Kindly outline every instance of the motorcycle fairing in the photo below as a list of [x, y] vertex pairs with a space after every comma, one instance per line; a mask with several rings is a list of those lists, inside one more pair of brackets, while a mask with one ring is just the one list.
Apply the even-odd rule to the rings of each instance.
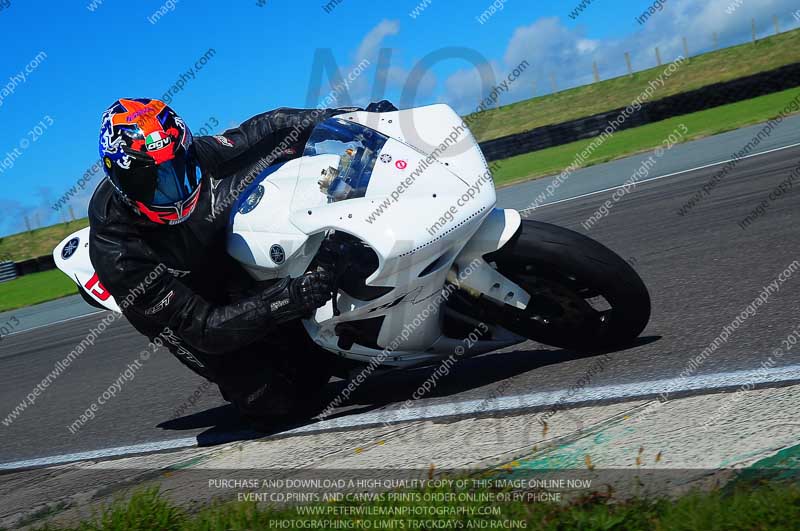
[[89, 238], [90, 228], [86, 227], [66, 237], [53, 251], [53, 257], [57, 268], [69, 276], [78, 286], [81, 291], [95, 306], [116, 312], [122, 312], [112, 295], [101, 285], [90, 259], [89, 248]]
[[[433, 158], [407, 141], [401, 126], [405, 120], [415, 121], [421, 131], [428, 127], [442, 135], [437, 143], [429, 134], [427, 144], [439, 146], [463, 122], [447, 105], [434, 106], [392, 113], [351, 113], [335, 119], [373, 125], [389, 137], [377, 157], [365, 196], [329, 202], [317, 182], [327, 169], [344, 168], [340, 156], [328, 154], [301, 158], [286, 164], [261, 184], [271, 183], [259, 205], [248, 214], [235, 216], [232, 229], [232, 251], [259, 278], [278, 278], [291, 270], [299, 275], [307, 268], [322, 238], [331, 231], [344, 232], [368, 244], [378, 257], [378, 267], [366, 280], [366, 285], [391, 289], [373, 300], [360, 300], [340, 290], [337, 297], [338, 317], [331, 301], [304, 323], [311, 337], [322, 347], [349, 358], [368, 361], [380, 356], [385, 365], [405, 366], [453, 352], [454, 344], [443, 339], [438, 302], [429, 312], [431, 301], [437, 301], [451, 270], [463, 270], [469, 266], [475, 271], [463, 281], [477, 290], [486, 289], [487, 295], [524, 309], [528, 301], [526, 292], [500, 275], [479, 256], [497, 250], [519, 228], [520, 216], [495, 209], [496, 198], [493, 185], [484, 186], [461, 204], [451, 221], [437, 231], [429, 231], [433, 213], [443, 212], [463, 198], [475, 181], [490, 171], [474, 139], [467, 129], [459, 135], [459, 141]], [[348, 347], [339, 346], [337, 325], [377, 318], [383, 318], [376, 341], [378, 349], [356, 343]], [[482, 341], [470, 350], [473, 355], [516, 343], [521, 339], [511, 334], [499, 341]], [[286, 262], [282, 267], [272, 263], [266, 251], [277, 245], [286, 249]], [[380, 353], [400, 336], [407, 336], [389, 356]], [[249, 255], [236, 247], [245, 243], [251, 251]], [[409, 336], [408, 323], [419, 323]], [[412, 138], [418, 147], [427, 141]], [[426, 319], [417, 319], [423, 311]]]

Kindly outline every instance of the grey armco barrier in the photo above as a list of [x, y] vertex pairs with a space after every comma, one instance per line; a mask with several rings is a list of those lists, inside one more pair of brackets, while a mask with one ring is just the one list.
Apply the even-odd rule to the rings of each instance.
[[[617, 131], [636, 127], [695, 112], [778, 92], [800, 86], [800, 63], [794, 63], [777, 69], [730, 81], [718, 83], [658, 100], [643, 104], [641, 110], [628, 117]], [[498, 160], [598, 136], [617, 117], [624, 108], [620, 108], [591, 116], [566, 122], [541, 127], [521, 133], [483, 142], [480, 145], [488, 161]]]
[[6, 261], [4, 262], [0, 262], [0, 282], [3, 282], [13, 280], [17, 278], [17, 271], [15, 262]]

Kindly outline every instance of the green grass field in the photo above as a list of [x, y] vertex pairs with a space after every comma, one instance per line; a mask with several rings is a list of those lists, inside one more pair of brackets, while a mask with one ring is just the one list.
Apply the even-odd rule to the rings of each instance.
[[[689, 130], [683, 141], [694, 140], [766, 121], [774, 117], [794, 98], [800, 96], [800, 88], [790, 90], [674, 118], [617, 133], [607, 141], [584, 163], [583, 167], [599, 164], [658, 147], [668, 135], [682, 124]], [[574, 161], [575, 157], [594, 140], [588, 139], [499, 161], [500, 167], [494, 175], [496, 185], [506, 185], [538, 177], [560, 173]]]
[[[243, 502], [213, 505], [191, 514], [169, 503], [152, 490], [139, 492], [126, 502], [120, 502], [106, 509], [94, 519], [69, 528], [38, 527], [38, 529], [69, 529], [77, 531], [109, 531], [152, 530], [167, 531], [190, 530], [224, 531], [262, 529], [469, 529], [470, 523], [485, 524], [484, 529], [516, 529], [547, 530], [620, 531], [769, 530], [795, 530], [800, 516], [800, 487], [789, 485], [746, 485], [727, 491], [695, 492], [675, 500], [659, 499], [610, 500], [603, 496], [589, 497], [569, 503], [483, 502], [479, 501], [385, 502], [338, 502], [317, 505], [324, 511], [321, 515], [301, 516], [296, 508], [271, 508]], [[386, 516], [371, 514], [334, 514], [337, 509], [398, 509], [415, 507], [424, 510], [431, 508], [439, 514], [416, 516]], [[465, 508], [480, 509], [482, 516], [446, 513]], [[416, 493], [453, 494], [449, 492], [430, 489]], [[490, 491], [461, 491], [467, 494], [484, 494]], [[498, 514], [484, 514], [496, 508]], [[504, 527], [510, 523], [516, 523], [517, 527]]]
[[78, 293], [76, 284], [58, 269], [45, 272], [27, 275], [11, 281], [0, 283], [0, 312], [29, 306], [43, 302], [60, 298]]
[[[519, 102], [488, 111], [478, 116], [471, 127], [478, 141], [483, 141], [530, 130], [541, 126], [564, 122], [627, 106], [663, 71], [664, 67], [656, 67], [651, 69], [593, 84]], [[655, 95], [658, 99], [695, 89], [715, 83], [732, 80], [800, 61], [800, 30], [795, 30], [758, 41], [756, 45], [745, 44], [692, 57], [689, 63], [683, 65]], [[620, 56], [619, 60], [624, 66], [624, 58]]]

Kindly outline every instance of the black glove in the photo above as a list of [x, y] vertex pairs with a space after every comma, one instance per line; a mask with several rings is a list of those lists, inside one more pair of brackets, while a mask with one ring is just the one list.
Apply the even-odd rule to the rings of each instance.
[[306, 312], [310, 312], [322, 306], [332, 298], [332, 283], [329, 273], [321, 269], [320, 271], [308, 273], [290, 282], [289, 289], [293, 303], [305, 309]]
[[396, 111], [399, 109], [387, 100], [380, 100], [382, 101], [370, 103], [365, 110], [368, 112], [377, 112], [375, 113]]
[[309, 272], [296, 279], [283, 279], [261, 295], [263, 303], [269, 310], [269, 315], [276, 324], [308, 316], [317, 308], [321, 307], [332, 298], [332, 288], [330, 276], [326, 271]]

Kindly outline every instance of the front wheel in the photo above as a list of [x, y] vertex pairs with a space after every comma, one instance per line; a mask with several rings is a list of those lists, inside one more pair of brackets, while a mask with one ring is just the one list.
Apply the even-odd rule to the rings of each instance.
[[501, 249], [484, 257], [502, 274], [515, 282], [530, 294], [530, 302], [524, 311], [507, 305], [502, 308], [499, 324], [520, 335], [547, 345], [576, 350], [602, 350], [624, 346], [637, 338], [649, 321], [651, 307], [649, 294], [642, 280], [630, 265], [615, 253], [596, 241], [573, 231], [542, 222], [523, 220], [520, 228], [512, 239]]

